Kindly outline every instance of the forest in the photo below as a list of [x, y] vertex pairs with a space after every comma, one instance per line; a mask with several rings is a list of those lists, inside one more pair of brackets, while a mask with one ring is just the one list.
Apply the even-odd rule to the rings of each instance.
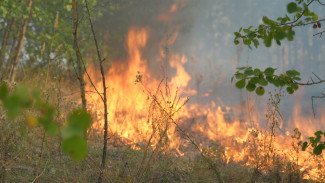
[[231, 0], [225, 1], [215, 0], [56, 0], [0, 0], [0, 182], [7, 183], [36, 182], [51, 182], [110, 183], [117, 182], [148, 183], [176, 182], [257, 183], [325, 183], [324, 151], [325, 147], [324, 81], [325, 57], [323, 38], [325, 17], [325, 0]]

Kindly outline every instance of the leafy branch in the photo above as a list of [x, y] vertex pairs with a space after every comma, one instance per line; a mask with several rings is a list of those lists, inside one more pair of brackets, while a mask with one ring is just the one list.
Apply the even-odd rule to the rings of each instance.
[[268, 85], [269, 83], [272, 84], [277, 87], [286, 87], [286, 89], [289, 94], [293, 94], [299, 87], [299, 83], [297, 82], [301, 80], [300, 76], [299, 78], [300, 73], [298, 71], [294, 70], [289, 70], [282, 74], [278, 75], [274, 74], [274, 73], [276, 69], [274, 68], [269, 67], [262, 71], [261, 70], [257, 68], [253, 70], [252, 67], [240, 67], [242, 68], [238, 68], [238, 70], [234, 75], [231, 80], [233, 83], [234, 78], [238, 80], [235, 85], [237, 88], [242, 89], [246, 87], [247, 91], [251, 92], [254, 91], [258, 96], [264, 95], [265, 91], [264, 87]]
[[[262, 19], [263, 23], [258, 26], [259, 27], [252, 30], [253, 26], [246, 28], [240, 28], [238, 32], [234, 32], [235, 36], [234, 40], [234, 44], [239, 44], [240, 40], [251, 49], [252, 42], [256, 48], [259, 46], [259, 40], [263, 40], [266, 47], [271, 47], [273, 40], [279, 45], [281, 45], [281, 41], [285, 39], [289, 41], [293, 41], [295, 36], [294, 27], [313, 25], [313, 29], [318, 29], [322, 26], [321, 22], [325, 21], [325, 19], [319, 19], [317, 14], [309, 10], [309, 6], [313, 3], [317, 2], [320, 6], [325, 6], [320, 0], [295, 0], [287, 5], [287, 14], [293, 14], [292, 19], [287, 15], [280, 17], [275, 20], [270, 19], [265, 16]], [[263, 95], [265, 91], [264, 87], [268, 85], [269, 83], [277, 87], [286, 87], [286, 91], [290, 94], [293, 94], [299, 87], [299, 85], [316, 85], [325, 82], [325, 80], [313, 73], [317, 80], [315, 81], [312, 77], [309, 82], [304, 83], [300, 82], [300, 73], [295, 70], [287, 70], [286, 72], [279, 75], [274, 74], [276, 69], [271, 67], [267, 68], [263, 71], [259, 69], [252, 69], [252, 67], [242, 67], [237, 69], [237, 71], [231, 79], [232, 83], [234, 79], [238, 80], [235, 85], [237, 88], [241, 89], [246, 88], [250, 92], [254, 91], [258, 95]], [[325, 141], [321, 139], [324, 135], [325, 138], [325, 132], [321, 131], [314, 132], [315, 137], [309, 137], [309, 142], [299, 143], [302, 147], [303, 152], [310, 145], [313, 149], [313, 154], [320, 155], [325, 148]], [[312, 107], [314, 113], [313, 100], [315, 98], [325, 98], [324, 94], [321, 96], [312, 96]], [[324, 31], [320, 31], [312, 36], [318, 35], [321, 37]]]
[[325, 20], [325, 19], [318, 19], [318, 15], [311, 11], [310, 11], [309, 7], [312, 3], [320, 1], [310, 0], [294, 0], [297, 2], [292, 2], [287, 5], [287, 10], [288, 14], [295, 14], [291, 19], [287, 14], [284, 17], [278, 17], [275, 21], [265, 16], [262, 19], [263, 23], [258, 26], [259, 27], [252, 30], [253, 26], [246, 28], [240, 28], [238, 32], [234, 32], [235, 35], [234, 42], [236, 45], [240, 43], [240, 40], [251, 49], [252, 42], [256, 48], [259, 46], [259, 39], [263, 40], [266, 47], [271, 47], [273, 39], [279, 45], [281, 45], [281, 41], [286, 38], [289, 42], [294, 40], [295, 32], [293, 29], [295, 27], [308, 25], [313, 24], [313, 29], [321, 28], [321, 22]]

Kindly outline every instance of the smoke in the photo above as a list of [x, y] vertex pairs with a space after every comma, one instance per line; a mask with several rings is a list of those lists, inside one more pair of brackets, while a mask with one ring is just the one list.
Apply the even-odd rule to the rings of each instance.
[[[187, 89], [195, 89], [197, 93], [191, 96], [190, 102], [209, 106], [213, 102], [222, 107], [244, 105], [249, 100], [255, 101], [255, 107], [264, 110], [268, 96], [258, 97], [245, 91], [237, 90], [230, 81], [238, 66], [250, 66], [263, 69], [267, 67], [276, 67], [278, 74], [291, 68], [300, 71], [305, 82], [311, 77], [313, 72], [325, 79], [324, 71], [325, 66], [324, 43], [320, 38], [312, 36], [315, 31], [308, 27], [296, 28], [296, 40], [292, 42], [283, 41], [281, 46], [274, 45], [270, 48], [265, 48], [262, 42], [259, 48], [250, 50], [246, 47], [237, 46], [233, 45], [233, 33], [241, 27], [257, 26], [264, 15], [274, 19], [286, 13], [286, 4], [290, 1], [276, 0], [272, 1], [266, 0], [229, 0], [225, 1], [219, 0], [211, 0], [199, 1], [191, 0], [169, 1], [151, 0], [149, 1], [122, 1], [116, 4], [116, 11], [110, 9], [99, 18], [96, 23], [99, 28], [100, 35], [109, 35], [105, 50], [111, 62], [125, 60], [127, 47], [124, 42], [128, 31], [131, 26], [145, 27], [149, 32], [149, 36], [147, 44], [143, 51], [143, 56], [147, 60], [149, 69], [157, 79], [164, 76], [164, 63], [168, 58], [163, 59], [161, 55], [161, 46], [165, 54], [177, 53], [181, 55], [185, 55], [188, 59], [184, 66], [191, 79]], [[325, 89], [322, 85], [313, 87], [301, 87], [300, 91], [293, 95], [284, 97], [280, 106], [284, 119], [288, 119], [293, 114], [293, 105], [301, 105], [301, 112], [311, 114], [311, 96], [318, 95]], [[177, 71], [168, 65], [168, 76], [173, 76]], [[321, 7], [315, 7], [320, 18], [324, 13], [320, 11]], [[315, 102], [316, 108], [323, 108], [320, 102]], [[104, 4], [112, 6], [112, 2], [108, 1]], [[267, 90], [274, 91], [274, 87], [268, 87]]]

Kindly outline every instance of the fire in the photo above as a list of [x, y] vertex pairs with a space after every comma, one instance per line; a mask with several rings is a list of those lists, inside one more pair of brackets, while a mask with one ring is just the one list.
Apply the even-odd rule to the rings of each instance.
[[[301, 152], [297, 145], [301, 139], [306, 138], [302, 136], [298, 138], [298, 132], [270, 133], [269, 129], [264, 129], [259, 125], [266, 120], [256, 114], [265, 112], [257, 110], [246, 119], [239, 118], [237, 112], [241, 110], [242, 106], [226, 107], [222, 103], [216, 104], [213, 100], [209, 105], [199, 104], [186, 104], [186, 99], [179, 96], [191, 96], [199, 94], [196, 90], [190, 88], [189, 84], [192, 79], [191, 75], [187, 72], [185, 66], [188, 62], [188, 58], [183, 54], [165, 53], [163, 46], [173, 44], [181, 27], [169, 30], [171, 37], [167, 40], [162, 40], [159, 44], [159, 48], [161, 60], [167, 60], [166, 67], [176, 72], [170, 78], [158, 79], [148, 67], [148, 62], [143, 55], [143, 51], [146, 47], [150, 34], [149, 28], [131, 27], [127, 36], [126, 45], [128, 55], [127, 60], [113, 61], [106, 74], [108, 90], [108, 117], [110, 137], [120, 140], [135, 149], [148, 148], [157, 148], [163, 141], [167, 146], [163, 148], [167, 151], [175, 151], [177, 155], [185, 155], [188, 144], [183, 143], [187, 140], [182, 138], [178, 128], [182, 127], [195, 138], [202, 149], [208, 146], [211, 142], [215, 142], [224, 147], [224, 152], [226, 163], [237, 162], [243, 162], [248, 166], [266, 168], [275, 161], [275, 156], [290, 162], [294, 162], [298, 169], [307, 171], [306, 178], [315, 178], [322, 169], [318, 167], [320, 159], [312, 157], [309, 152]], [[297, 105], [294, 110], [292, 118], [287, 121], [288, 129], [300, 128], [302, 134], [312, 135], [317, 129], [321, 129], [322, 125], [314, 125], [312, 116], [301, 117], [301, 108]], [[90, 111], [95, 112], [93, 128], [101, 130], [103, 126], [103, 104], [98, 94], [94, 92], [87, 92], [87, 99]], [[86, 69], [98, 91], [103, 91], [100, 77], [94, 66], [91, 65]], [[176, 12], [180, 5], [174, 4], [166, 15], [161, 15], [161, 21], [168, 21], [172, 13]], [[84, 77], [87, 82], [86, 91], [95, 91], [86, 76]], [[202, 96], [209, 97], [209, 92]]]

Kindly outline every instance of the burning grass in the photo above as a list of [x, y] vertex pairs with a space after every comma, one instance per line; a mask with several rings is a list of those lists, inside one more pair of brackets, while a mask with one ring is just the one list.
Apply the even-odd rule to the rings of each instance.
[[[233, 117], [229, 118], [229, 110], [218, 107], [215, 111], [210, 108], [197, 110], [187, 102], [187, 98], [179, 98], [180, 91], [171, 89], [166, 79], [161, 81], [153, 91], [147, 88], [145, 84], [140, 79], [135, 86], [147, 96], [144, 102], [145, 106], [140, 110], [141, 114], [131, 114], [132, 110], [116, 111], [112, 114], [115, 118], [117, 127], [121, 125], [121, 130], [110, 129], [109, 137], [108, 164], [104, 171], [104, 182], [262, 182], [324, 182], [323, 158], [314, 156], [307, 152], [301, 152], [298, 145], [302, 136], [297, 128], [292, 135], [284, 135], [275, 130], [280, 119], [277, 113], [277, 101], [282, 95], [272, 95], [269, 103], [268, 122], [265, 128], [248, 126], [248, 124]], [[4, 117], [5, 112], [1, 109], [1, 134], [0, 138], [1, 166], [1, 182], [95, 182], [100, 172], [101, 151], [102, 147], [100, 127], [96, 126], [96, 120], [89, 133], [88, 139], [90, 147], [88, 157], [81, 163], [75, 162], [61, 152], [60, 137], [48, 137], [41, 128], [27, 128], [23, 117], [12, 122]], [[67, 98], [60, 81], [53, 87], [48, 86], [42, 89], [44, 98], [58, 108], [57, 121], [61, 126], [68, 112], [78, 107], [71, 99]], [[131, 127], [135, 128], [133, 133], [125, 132]], [[93, 114], [95, 120], [98, 114], [94, 109]], [[127, 122], [131, 124], [123, 129], [123, 124], [127, 124]], [[134, 120], [133, 124], [126, 120]], [[140, 135], [136, 138], [130, 135]], [[57, 91], [62, 91], [60, 96]], [[146, 128], [140, 126], [145, 124]]]

